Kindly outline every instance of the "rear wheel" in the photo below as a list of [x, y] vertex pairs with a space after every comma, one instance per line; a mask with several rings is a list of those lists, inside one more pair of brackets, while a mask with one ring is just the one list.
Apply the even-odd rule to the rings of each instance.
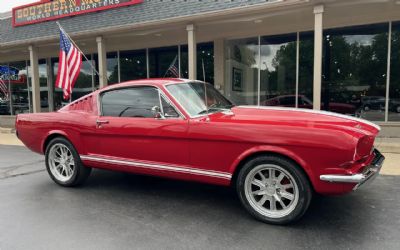
[[239, 173], [237, 181], [237, 189], [241, 202], [250, 214], [261, 221], [273, 224], [287, 224], [295, 221], [301, 218], [306, 211], [310, 203], [312, 196], [312, 192], [309, 182], [304, 173], [300, 170], [298, 166], [285, 158], [277, 156], [261, 156], [253, 159], [246, 163]]
[[49, 174], [53, 181], [62, 186], [66, 186], [67, 187], [79, 185], [83, 183], [87, 179], [91, 172], [91, 168], [85, 167], [82, 163], [78, 154], [74, 147], [69, 141], [62, 137], [57, 137], [50, 142], [47, 147], [46, 152], [46, 167]]

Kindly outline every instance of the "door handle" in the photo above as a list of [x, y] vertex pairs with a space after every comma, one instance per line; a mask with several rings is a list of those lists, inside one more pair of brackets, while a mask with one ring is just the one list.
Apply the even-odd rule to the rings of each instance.
[[97, 119], [96, 122], [97, 127], [101, 127], [100, 126], [105, 124], [109, 124], [109, 121], [107, 120], [101, 120]]

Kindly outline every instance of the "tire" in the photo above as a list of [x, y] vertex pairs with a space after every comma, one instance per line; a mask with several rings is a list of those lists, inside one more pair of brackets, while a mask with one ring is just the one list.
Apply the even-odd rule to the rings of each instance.
[[83, 184], [89, 176], [91, 172], [91, 168], [85, 167], [82, 163], [78, 153], [72, 144], [68, 140], [63, 137], [58, 137], [52, 140], [51, 140], [46, 149], [45, 158], [46, 164], [46, 168], [48, 173], [54, 182], [62, 186], [67, 187], [71, 187]]
[[365, 106], [364, 107], [364, 111], [370, 111], [370, 107], [367, 105]]
[[[254, 158], [247, 162], [240, 171], [237, 178], [236, 187], [241, 203], [249, 213], [257, 219], [265, 223], [282, 225], [291, 223], [300, 219], [307, 210], [312, 198], [312, 188], [307, 178], [301, 169], [291, 161], [279, 156], [267, 155]], [[261, 173], [265, 177], [262, 179]]]

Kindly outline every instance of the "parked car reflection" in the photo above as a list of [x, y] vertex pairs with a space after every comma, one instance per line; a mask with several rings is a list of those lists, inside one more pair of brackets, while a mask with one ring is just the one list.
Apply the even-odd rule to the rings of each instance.
[[[283, 95], [268, 99], [261, 103], [261, 105], [268, 106], [276, 106], [291, 107], [295, 107], [296, 97], [295, 95]], [[352, 104], [342, 103], [330, 102], [329, 105], [329, 111], [330, 111], [338, 113], [350, 115], [354, 115], [357, 113], [356, 110], [356, 106]], [[298, 108], [300, 108], [313, 109], [313, 105], [312, 101], [305, 96], [303, 95], [299, 95], [298, 98]], [[325, 104], [321, 103], [321, 109], [323, 109], [324, 105]]]

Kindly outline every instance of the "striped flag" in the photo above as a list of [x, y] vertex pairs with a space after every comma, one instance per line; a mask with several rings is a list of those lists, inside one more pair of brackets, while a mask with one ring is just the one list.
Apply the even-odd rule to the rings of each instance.
[[164, 77], [165, 77], [169, 72], [171, 76], [172, 74], [172, 77], [179, 78], [179, 71], [178, 66], [179, 68], [178, 61], [178, 56], [176, 56], [171, 64], [167, 70]]
[[56, 83], [56, 87], [63, 89], [63, 96], [66, 101], [71, 97], [72, 90], [79, 75], [81, 69], [82, 63], [82, 54], [78, 48], [74, 46], [74, 45], [70, 40], [63, 30], [60, 29], [60, 45], [59, 62], [57, 78]]
[[9, 96], [9, 91], [6, 84], [5, 83], [1, 78], [0, 80], [0, 100], [7, 101]]

